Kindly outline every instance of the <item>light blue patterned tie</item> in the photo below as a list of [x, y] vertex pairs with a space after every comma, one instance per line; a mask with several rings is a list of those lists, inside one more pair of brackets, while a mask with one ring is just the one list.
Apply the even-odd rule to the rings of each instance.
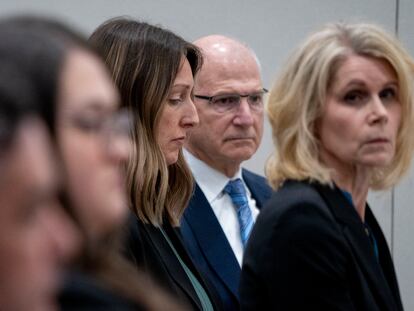
[[245, 247], [254, 223], [251, 211], [249, 207], [245, 188], [241, 179], [240, 178], [233, 180], [228, 182], [223, 191], [230, 195], [232, 201], [236, 208], [237, 213], [239, 222], [241, 239], [244, 247]]

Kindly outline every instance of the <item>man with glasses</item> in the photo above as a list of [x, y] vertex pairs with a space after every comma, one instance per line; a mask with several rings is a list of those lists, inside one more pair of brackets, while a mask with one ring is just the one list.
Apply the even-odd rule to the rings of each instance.
[[253, 156], [259, 146], [263, 131], [264, 97], [267, 90], [263, 88], [258, 61], [253, 51], [245, 45], [233, 39], [218, 35], [214, 35], [200, 38], [195, 43], [202, 51], [205, 63], [195, 78], [194, 99], [200, 121], [199, 126], [193, 130], [186, 146], [185, 155], [196, 181], [195, 192], [184, 215], [181, 228], [186, 246], [198, 267], [217, 289], [226, 310], [239, 310], [238, 286], [243, 254], [252, 227], [261, 207], [271, 194], [271, 190], [263, 177], [241, 168], [241, 163]]

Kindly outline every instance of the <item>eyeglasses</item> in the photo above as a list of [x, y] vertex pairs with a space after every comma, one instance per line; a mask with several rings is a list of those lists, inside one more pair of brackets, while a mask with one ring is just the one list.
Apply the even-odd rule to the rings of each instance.
[[130, 134], [133, 127], [133, 117], [131, 113], [125, 108], [124, 108], [116, 112], [112, 113], [108, 116], [103, 117], [94, 115], [95, 116], [88, 116], [84, 114], [72, 115], [68, 120], [72, 126], [81, 131], [85, 133], [91, 134], [95, 134], [107, 141], [115, 137], [121, 137], [126, 138], [130, 137]]
[[238, 94], [222, 94], [213, 96], [195, 95], [193, 96], [196, 98], [208, 100], [214, 110], [221, 113], [233, 111], [237, 110], [239, 108], [242, 98], [246, 97], [249, 105], [250, 109], [254, 111], [259, 112], [263, 110], [264, 96], [268, 91], [267, 89], [263, 88], [261, 91], [249, 94], [244, 95]]

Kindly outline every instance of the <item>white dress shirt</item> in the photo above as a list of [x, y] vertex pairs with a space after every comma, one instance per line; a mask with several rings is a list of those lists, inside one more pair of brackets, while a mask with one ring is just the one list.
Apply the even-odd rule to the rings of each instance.
[[257, 208], [256, 201], [251, 197], [251, 193], [246, 185], [242, 177], [242, 173], [241, 169], [231, 178], [229, 178], [220, 172], [212, 168], [205, 163], [194, 156], [186, 150], [184, 150], [184, 155], [190, 167], [196, 182], [203, 192], [213, 211], [218, 220], [240, 266], [242, 265], [242, 261], [244, 249], [241, 239], [239, 223], [236, 210], [229, 195], [224, 192], [223, 189], [230, 180], [240, 178], [245, 186], [249, 206], [251, 210], [254, 222], [255, 221], [260, 210]]

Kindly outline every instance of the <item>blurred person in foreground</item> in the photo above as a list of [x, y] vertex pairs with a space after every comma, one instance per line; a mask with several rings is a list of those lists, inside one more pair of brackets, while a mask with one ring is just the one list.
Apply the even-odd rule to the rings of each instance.
[[194, 95], [200, 123], [193, 131], [186, 145], [185, 157], [188, 162], [195, 180], [195, 189], [181, 223], [181, 229], [185, 244], [200, 271], [205, 274], [217, 290], [226, 310], [240, 310], [238, 289], [243, 255], [254, 222], [261, 208], [271, 195], [271, 189], [264, 178], [242, 167], [242, 163], [252, 157], [258, 149], [262, 138], [263, 124], [264, 98], [266, 91], [263, 87], [258, 59], [251, 49], [237, 40], [220, 35], [211, 35], [196, 40], [195, 44], [201, 49], [204, 59], [203, 66], [195, 78]]
[[[57, 310], [56, 295], [62, 284], [63, 266], [75, 253], [79, 246], [79, 237], [75, 227], [58, 202], [58, 192], [60, 184], [60, 177], [55, 155], [53, 151], [50, 137], [45, 123], [40, 116], [39, 105], [44, 98], [38, 94], [39, 90], [29, 74], [9, 59], [10, 55], [14, 53], [6, 44], [8, 36], [0, 31], [0, 201], [0, 310], [21, 311], [31, 310], [38, 311]], [[31, 69], [40, 66], [40, 64], [32, 64]], [[15, 59], [23, 55], [13, 55]]]
[[20, 64], [22, 67], [39, 59], [54, 59], [49, 65], [47, 78], [53, 80], [55, 87], [41, 90], [52, 99], [44, 103], [44, 111], [55, 111], [54, 116], [50, 120], [49, 127], [54, 135], [56, 148], [60, 156], [61, 164], [64, 171], [64, 189], [61, 199], [64, 206], [73, 217], [84, 237], [84, 246], [81, 254], [68, 274], [65, 286], [59, 298], [62, 310], [100, 310], [104, 309], [119, 310], [157, 310], [174, 309], [175, 305], [168, 297], [154, 287], [149, 278], [139, 272], [122, 257], [118, 248], [119, 232], [126, 219], [128, 209], [124, 186], [123, 165], [127, 159], [130, 151], [129, 129], [131, 123], [127, 114], [119, 109], [119, 98], [118, 93], [104, 64], [83, 37], [57, 21], [31, 17], [17, 17], [7, 20], [4, 24], [14, 32], [15, 50], [22, 49], [27, 42], [42, 42], [36, 53]]
[[330, 24], [312, 35], [293, 53], [271, 91], [267, 108], [276, 146], [275, 154], [267, 164], [266, 173], [273, 187], [277, 190], [259, 216], [246, 249], [241, 279], [241, 310], [275, 309], [280, 310], [403, 310], [393, 263], [387, 243], [380, 227], [367, 203], [368, 190], [382, 190], [394, 186], [408, 170], [412, 155], [413, 111], [413, 74], [412, 59], [395, 38], [376, 26], [367, 24]]
[[123, 18], [117, 18], [108, 21], [98, 27], [90, 37], [90, 42], [100, 50], [120, 91], [122, 104], [129, 109], [134, 116], [133, 143], [132, 154], [127, 168], [129, 196], [132, 210], [136, 216], [131, 217], [130, 231], [126, 252], [137, 265], [150, 273], [170, 293], [193, 310], [211, 310], [219, 308], [219, 302], [214, 295], [214, 288], [209, 287], [195, 267], [182, 242], [179, 229], [180, 219], [188, 202], [193, 186], [191, 174], [182, 155], [182, 147], [193, 129], [198, 123], [198, 117], [193, 101], [194, 76], [201, 66], [202, 59], [198, 49], [175, 34], [163, 28], [146, 23]]

